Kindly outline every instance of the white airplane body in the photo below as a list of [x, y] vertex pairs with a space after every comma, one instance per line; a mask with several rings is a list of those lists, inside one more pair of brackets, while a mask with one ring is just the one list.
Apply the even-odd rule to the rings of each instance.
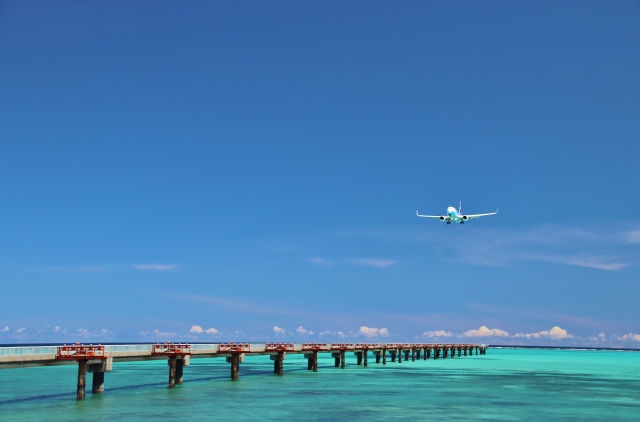
[[462, 214], [461, 207], [461, 203], [458, 211], [453, 206], [448, 206], [446, 215], [441, 216], [421, 215], [416, 210], [416, 215], [419, 217], [437, 219], [451, 225], [451, 222], [462, 224], [468, 220], [486, 216], [494, 215], [498, 213], [498, 211], [490, 213], [478, 214], [474, 214], [468, 215]]

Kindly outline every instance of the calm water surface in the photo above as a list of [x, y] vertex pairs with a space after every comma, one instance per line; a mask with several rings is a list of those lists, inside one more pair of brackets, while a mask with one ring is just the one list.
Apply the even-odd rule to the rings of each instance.
[[[76, 366], [43, 367], [0, 370], [0, 420], [17, 421], [63, 420], [68, 421], [185, 420], [302, 420], [306, 421], [349, 420], [377, 421], [390, 420], [514, 420], [529, 421], [552, 420], [640, 420], [640, 352], [503, 349], [488, 349], [487, 355], [412, 362], [372, 364], [367, 368], [355, 366], [355, 356], [348, 356], [346, 369], [336, 369], [330, 356], [320, 357], [318, 373], [308, 372], [303, 356], [289, 355], [285, 361], [285, 376], [272, 375], [273, 367], [268, 357], [248, 357], [242, 366], [240, 382], [229, 382], [229, 365], [222, 359], [193, 359], [185, 371], [184, 384], [173, 389], [165, 388], [169, 370], [165, 361], [114, 363], [114, 370], [105, 376], [105, 395], [88, 395], [85, 401], [75, 401]], [[92, 376], [88, 374], [87, 380], [90, 387]]]

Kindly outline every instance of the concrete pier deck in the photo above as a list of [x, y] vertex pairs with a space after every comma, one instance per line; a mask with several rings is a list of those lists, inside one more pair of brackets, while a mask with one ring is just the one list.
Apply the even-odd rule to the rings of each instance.
[[269, 355], [274, 362], [274, 374], [280, 376], [284, 375], [284, 363], [287, 354], [303, 354], [308, 361], [308, 370], [318, 372], [318, 353], [330, 353], [335, 360], [335, 367], [344, 370], [346, 366], [347, 352], [357, 360], [356, 366], [368, 366], [368, 353], [372, 353], [376, 356], [375, 363], [387, 364], [387, 352], [391, 357], [391, 362], [401, 363], [403, 355], [405, 361], [420, 359], [421, 355], [425, 361], [433, 355], [433, 359], [461, 356], [485, 354], [488, 346], [481, 344], [434, 344], [412, 343], [336, 343], [332, 344], [320, 343], [306, 343], [302, 344], [286, 343], [220, 343], [202, 344], [170, 343], [118, 345], [86, 345], [77, 343], [69, 345], [0, 347], [0, 369], [18, 368], [22, 367], [73, 364], [78, 364], [77, 391], [76, 398], [81, 400], [85, 398], [87, 384], [87, 372], [92, 374], [92, 394], [100, 394], [105, 392], [105, 373], [113, 371], [113, 362], [158, 359], [166, 359], [168, 364], [168, 387], [173, 388], [183, 382], [184, 368], [189, 366], [191, 358], [224, 357], [230, 365], [232, 382], [240, 379], [240, 367], [246, 356], [259, 355]]

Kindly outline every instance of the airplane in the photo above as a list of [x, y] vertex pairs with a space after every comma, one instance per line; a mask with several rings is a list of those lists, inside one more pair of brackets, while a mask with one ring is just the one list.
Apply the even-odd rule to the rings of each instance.
[[462, 214], [461, 202], [458, 210], [451, 206], [447, 207], [447, 215], [443, 216], [420, 215], [417, 210], [415, 214], [419, 217], [438, 219], [444, 222], [449, 225], [452, 221], [457, 223], [464, 224], [468, 220], [477, 218], [485, 216], [494, 215], [498, 213], [498, 211], [490, 213], [466, 215]]

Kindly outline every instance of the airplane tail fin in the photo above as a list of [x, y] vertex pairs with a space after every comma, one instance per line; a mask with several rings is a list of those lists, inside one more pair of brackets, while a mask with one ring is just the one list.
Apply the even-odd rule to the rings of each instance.
[[461, 212], [462, 206], [461, 207], [461, 202], [460, 200], [459, 211], [458, 210], [459, 214], [463, 213]]

